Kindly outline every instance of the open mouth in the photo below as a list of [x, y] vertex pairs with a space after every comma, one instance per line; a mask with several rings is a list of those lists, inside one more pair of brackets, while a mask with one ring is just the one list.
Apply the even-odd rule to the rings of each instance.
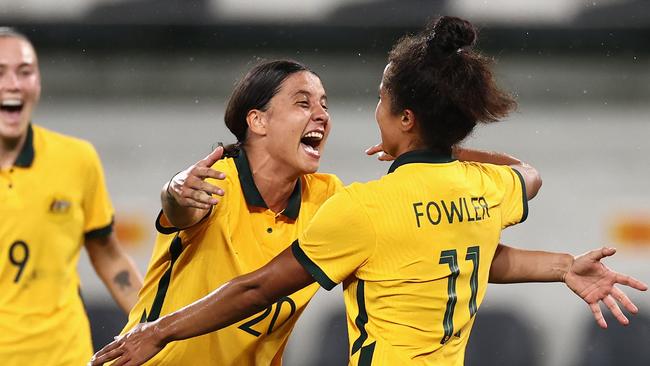
[[318, 158], [320, 157], [320, 153], [319, 149], [323, 139], [324, 135], [323, 131], [310, 131], [303, 136], [300, 141], [303, 148], [308, 155]]
[[0, 111], [1, 113], [15, 116], [19, 116], [23, 109], [24, 105], [23, 101], [19, 99], [5, 99], [0, 102]]

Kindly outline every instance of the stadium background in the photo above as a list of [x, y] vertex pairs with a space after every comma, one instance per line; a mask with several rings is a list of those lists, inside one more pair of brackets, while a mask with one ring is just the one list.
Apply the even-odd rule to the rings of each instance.
[[[259, 58], [290, 57], [304, 62], [320, 74], [329, 94], [333, 128], [320, 171], [336, 173], [347, 183], [378, 178], [389, 166], [364, 155], [363, 150], [380, 139], [374, 120], [377, 89], [390, 45], [403, 33], [416, 30], [430, 17], [441, 13], [466, 17], [481, 27], [479, 49], [497, 59], [496, 71], [501, 84], [517, 94], [520, 109], [502, 124], [481, 128], [465, 143], [469, 146], [508, 152], [536, 166], [544, 177], [544, 188], [531, 205], [527, 223], [504, 231], [503, 241], [516, 246], [577, 253], [605, 244], [618, 246], [619, 254], [605, 263], [650, 283], [650, 195], [647, 188], [650, 177], [650, 2], [644, 0], [450, 1], [404, 0], [269, 1], [221, 0], [0, 0], [0, 24], [16, 26], [31, 37], [39, 52], [44, 92], [34, 122], [93, 142], [101, 155], [116, 213], [118, 234], [144, 273], [154, 239], [153, 221], [159, 209], [158, 189], [171, 175], [209, 153], [216, 142], [233, 140], [221, 122], [225, 103], [235, 81]], [[479, 315], [468, 353], [468, 365], [535, 365], [539, 366], [650, 365], [650, 297], [629, 292], [645, 317], [632, 317], [632, 325], [624, 330], [611, 319], [609, 331], [596, 330], [587, 306], [560, 284], [528, 284], [520, 285], [491, 285]], [[340, 286], [330, 293], [320, 292], [296, 327], [285, 356], [286, 366], [341, 364], [345, 359], [346, 343]], [[93, 326], [95, 342], [99, 346], [120, 330], [124, 320], [83, 256], [80, 265], [84, 295]]]

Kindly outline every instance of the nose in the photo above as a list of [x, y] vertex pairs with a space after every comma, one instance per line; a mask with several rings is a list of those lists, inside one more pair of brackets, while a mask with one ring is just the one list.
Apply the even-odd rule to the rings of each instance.
[[17, 76], [16, 73], [12, 72], [4, 72], [0, 77], [0, 85], [1, 89], [14, 91], [19, 89], [19, 81]]
[[312, 114], [312, 119], [315, 121], [323, 124], [327, 124], [329, 120], [329, 115], [327, 111], [322, 105], [318, 104]]

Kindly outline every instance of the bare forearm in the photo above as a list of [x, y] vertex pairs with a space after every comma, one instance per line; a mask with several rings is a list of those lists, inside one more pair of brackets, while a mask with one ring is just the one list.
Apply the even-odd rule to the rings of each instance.
[[517, 165], [522, 164], [522, 161], [510, 155], [503, 153], [491, 151], [485, 151], [466, 148], [457, 146], [453, 148], [453, 154], [456, 159], [463, 161], [468, 161], [501, 165]]
[[563, 282], [565, 276], [572, 264], [574, 259], [570, 254], [526, 250], [514, 248], [501, 244], [500, 243], [493, 259], [490, 270], [489, 282], [494, 283], [548, 282]]
[[174, 198], [168, 191], [168, 182], [163, 187], [161, 193], [161, 203], [164, 215], [169, 220], [170, 224], [178, 228], [187, 228], [197, 223], [207, 214], [208, 210], [191, 207], [182, 206], [178, 204]]
[[142, 286], [142, 278], [139, 272], [133, 263], [128, 259], [118, 264], [117, 263], [116, 268], [122, 268], [108, 276], [105, 282], [113, 298], [123, 311], [128, 314], [138, 300], [138, 293]]
[[277, 256], [265, 266], [254, 272], [237, 278], [227, 283], [204, 298], [178, 311], [160, 319], [158, 328], [164, 343], [188, 338], [208, 333], [242, 320], [260, 311], [280, 298], [291, 294], [313, 283], [314, 279], [302, 266], [293, 255], [290, 246]]
[[520, 173], [524, 181], [526, 191], [527, 199], [530, 200], [536, 196], [542, 185], [542, 180], [538, 171], [531, 165], [505, 153], [469, 149], [458, 146], [453, 147], [453, 155], [458, 159], [462, 161], [467, 161], [500, 165], [508, 165]]
[[97, 274], [102, 280], [116, 302], [127, 314], [137, 301], [138, 292], [142, 286], [142, 278], [137, 268], [132, 260], [119, 244], [114, 233], [112, 233], [108, 236], [99, 238], [88, 239], [85, 244], [91, 262]]
[[212, 332], [230, 325], [246, 318], [262, 310], [272, 303], [273, 299], [265, 297], [260, 290], [259, 278], [255, 278], [255, 273], [234, 279], [227, 283], [207, 296], [177, 311], [159, 319], [158, 329], [162, 340], [166, 343], [189, 338]]

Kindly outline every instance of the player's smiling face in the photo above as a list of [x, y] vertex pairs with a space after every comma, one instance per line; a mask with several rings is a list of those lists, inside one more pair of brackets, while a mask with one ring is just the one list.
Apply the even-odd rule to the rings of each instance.
[[25, 133], [36, 105], [40, 97], [41, 85], [36, 55], [34, 50], [28, 42], [18, 37], [0, 37], [0, 138], [14, 140], [22, 137]]
[[293, 168], [301, 174], [313, 173], [317, 171], [324, 146], [330, 130], [329, 115], [327, 109], [327, 97], [320, 79], [313, 73], [306, 71], [302, 71], [293, 74], [285, 79], [276, 95], [271, 99], [268, 109], [263, 113], [266, 120], [267, 151], [276, 159]]

